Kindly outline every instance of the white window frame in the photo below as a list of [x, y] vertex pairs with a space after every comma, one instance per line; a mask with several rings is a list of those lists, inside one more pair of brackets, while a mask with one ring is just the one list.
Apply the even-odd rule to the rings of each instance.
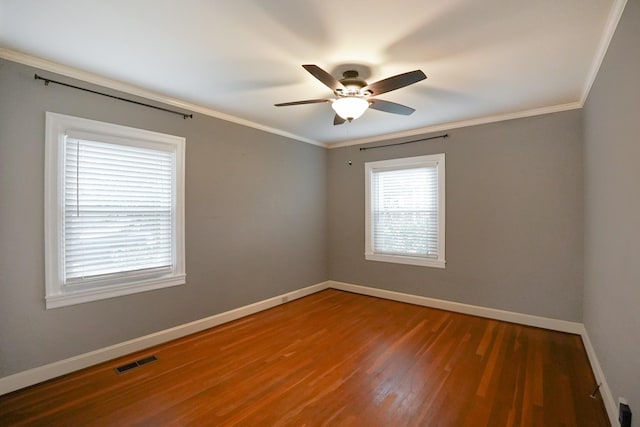
[[[446, 263], [445, 256], [445, 153], [378, 161], [365, 163], [365, 259], [368, 260], [430, 267], [445, 268]], [[415, 167], [437, 167], [438, 185], [438, 259], [415, 256], [399, 255], [376, 253], [374, 249], [372, 220], [373, 216], [372, 195], [372, 179], [374, 171], [405, 169]]]
[[[184, 284], [186, 280], [185, 265], [184, 222], [184, 155], [186, 142], [186, 138], [50, 112], [46, 112], [45, 159], [45, 297], [47, 309], [55, 308]], [[63, 222], [64, 204], [64, 147], [66, 135], [82, 138], [89, 137], [97, 141], [173, 152], [174, 158], [172, 232], [172, 266], [170, 271], [148, 275], [133, 272], [90, 281], [82, 286], [72, 288], [64, 286], [64, 226]]]

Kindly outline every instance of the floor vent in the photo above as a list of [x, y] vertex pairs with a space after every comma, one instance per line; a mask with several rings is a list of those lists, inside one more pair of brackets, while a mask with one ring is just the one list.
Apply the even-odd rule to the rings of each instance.
[[148, 357], [132, 362], [126, 364], [115, 368], [116, 373], [119, 374], [123, 373], [130, 370], [138, 367], [155, 361], [158, 360], [156, 356], [154, 355]]

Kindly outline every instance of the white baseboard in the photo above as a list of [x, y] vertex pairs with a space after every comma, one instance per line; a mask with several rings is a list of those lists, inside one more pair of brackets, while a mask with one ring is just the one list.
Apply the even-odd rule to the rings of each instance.
[[580, 323], [555, 319], [426, 297], [330, 280], [202, 319], [172, 328], [42, 366], [0, 378], [0, 395], [4, 394], [100, 363], [179, 338], [244, 317], [311, 294], [330, 288], [407, 303], [483, 317], [580, 335], [582, 339], [597, 382], [602, 384], [600, 390], [612, 426], [617, 426], [617, 407], [610, 390], [584, 325]]
[[525, 314], [479, 306], [420, 296], [375, 288], [334, 281], [329, 281], [328, 286], [332, 288], [366, 295], [388, 299], [428, 307], [451, 311], [520, 324], [576, 334], [581, 334], [584, 330], [584, 325], [580, 323]]
[[612, 426], [618, 426], [617, 414], [618, 410], [584, 325], [585, 324], [495, 309], [491, 308], [408, 294], [336, 281], [328, 281], [328, 287], [336, 289], [371, 296], [445, 310], [515, 323], [524, 325], [537, 327], [580, 335], [582, 339], [597, 383], [601, 384], [600, 391], [609, 418]]
[[241, 318], [320, 291], [328, 288], [328, 282], [322, 282], [317, 284], [238, 308], [185, 324], [86, 353], [4, 377], [0, 379], [0, 395], [4, 394], [66, 374], [113, 359], [160, 344]]
[[583, 325], [583, 330], [581, 335], [585, 348], [588, 357], [597, 383], [601, 384], [600, 389], [600, 395], [601, 395], [612, 426], [619, 426], [619, 421], [617, 417], [618, 407], [609, 387], [598, 359], [586, 329]]

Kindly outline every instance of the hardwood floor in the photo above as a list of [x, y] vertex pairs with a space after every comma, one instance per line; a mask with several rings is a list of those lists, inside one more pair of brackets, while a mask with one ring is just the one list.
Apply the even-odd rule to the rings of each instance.
[[[120, 425], [370, 426], [609, 426], [601, 397], [589, 398], [596, 384], [580, 336], [534, 328], [332, 290], [327, 290], [191, 336], [0, 397], [0, 425]], [[116, 375], [114, 367], [154, 354], [159, 360]]]

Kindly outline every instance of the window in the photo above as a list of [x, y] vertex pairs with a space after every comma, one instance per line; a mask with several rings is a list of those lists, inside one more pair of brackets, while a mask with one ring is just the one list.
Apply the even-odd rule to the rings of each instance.
[[366, 185], [366, 220], [365, 259], [370, 260], [445, 268], [445, 158], [444, 154], [430, 155], [365, 163]]
[[46, 307], [52, 308], [161, 288], [185, 283], [184, 242], [184, 138], [48, 112], [46, 116], [45, 197], [45, 217]]

